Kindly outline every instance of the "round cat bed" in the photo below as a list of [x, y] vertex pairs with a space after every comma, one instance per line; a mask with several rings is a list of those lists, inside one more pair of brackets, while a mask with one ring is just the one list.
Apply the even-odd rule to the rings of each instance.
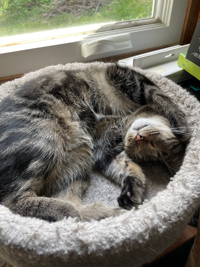
[[[180, 87], [171, 81], [158, 75], [139, 69], [135, 69], [139, 72], [145, 75], [161, 88], [162, 90], [176, 102], [185, 113], [192, 133], [192, 138], [187, 148], [184, 160], [180, 169], [167, 185], [166, 189], [160, 192], [149, 201], [145, 201], [137, 210], [128, 211], [118, 217], [105, 219], [101, 221], [83, 222], [78, 222], [74, 219], [70, 218], [54, 223], [49, 223], [45, 221], [34, 218], [22, 217], [13, 213], [5, 207], [0, 205], [0, 256], [2, 260], [16, 267], [39, 266], [57, 267], [62, 266], [84, 267], [91, 266], [99, 267], [110, 266], [132, 267], [141, 265], [152, 260], [178, 239], [200, 202], [200, 163], [199, 159], [200, 151], [200, 121], [198, 116], [200, 116], [200, 105], [196, 99]], [[0, 88], [0, 100], [16, 89], [22, 84], [32, 78], [45, 73], [50, 73], [56, 69], [77, 69], [107, 67], [105, 63], [93, 63], [87, 64], [78, 63], [72, 64], [52, 66], [27, 74], [21, 78], [4, 84]]]

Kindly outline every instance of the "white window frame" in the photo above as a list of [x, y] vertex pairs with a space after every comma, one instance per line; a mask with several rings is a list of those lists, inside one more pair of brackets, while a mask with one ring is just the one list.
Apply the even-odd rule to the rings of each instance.
[[[181, 37], [182, 29], [188, 4], [188, 0], [154, 0], [155, 12], [150, 20], [151, 24], [130, 27], [119, 29], [115, 29], [71, 37], [62, 38], [54, 40], [37, 42], [10, 46], [0, 48], [0, 78], [30, 72], [49, 65], [63, 64], [75, 62], [84, 62], [117, 55], [139, 51], [146, 49], [172, 44], [179, 43]], [[82, 57], [81, 52], [81, 46], [83, 43], [99, 39], [99, 38], [119, 35], [125, 33], [129, 33], [131, 38], [132, 45], [132, 49], [123, 49], [116, 51], [96, 55], [92, 55], [87, 58]], [[116, 25], [111, 24], [111, 28]]]

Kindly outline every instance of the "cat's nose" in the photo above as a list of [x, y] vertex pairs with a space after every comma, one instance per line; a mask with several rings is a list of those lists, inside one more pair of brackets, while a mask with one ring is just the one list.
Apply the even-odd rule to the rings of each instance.
[[139, 141], [145, 139], [139, 134], [138, 133], [135, 139], [135, 140]]

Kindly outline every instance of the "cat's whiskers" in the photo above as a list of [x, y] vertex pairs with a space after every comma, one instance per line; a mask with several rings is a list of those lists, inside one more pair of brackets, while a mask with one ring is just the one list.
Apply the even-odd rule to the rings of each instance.
[[173, 175], [171, 176], [175, 175], [176, 172], [171, 166], [170, 167], [161, 155], [161, 158], [167, 167], [170, 173], [170, 175]]
[[168, 129], [170, 130], [165, 129], [167, 130], [160, 129], [160, 132], [170, 132], [168, 133], [172, 132], [177, 134], [188, 135], [192, 135], [192, 133], [190, 132], [183, 131], [179, 130], [175, 130], [172, 128]]

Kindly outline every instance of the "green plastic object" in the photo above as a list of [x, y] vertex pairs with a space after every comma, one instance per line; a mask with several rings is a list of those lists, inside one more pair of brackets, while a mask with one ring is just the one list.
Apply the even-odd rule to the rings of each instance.
[[200, 88], [198, 88], [192, 85], [190, 85], [191, 88], [196, 91], [200, 91]]
[[199, 80], [200, 80], [200, 67], [195, 64], [187, 59], [186, 58], [186, 53], [182, 53], [179, 55], [178, 64], [178, 65], [192, 75]]

